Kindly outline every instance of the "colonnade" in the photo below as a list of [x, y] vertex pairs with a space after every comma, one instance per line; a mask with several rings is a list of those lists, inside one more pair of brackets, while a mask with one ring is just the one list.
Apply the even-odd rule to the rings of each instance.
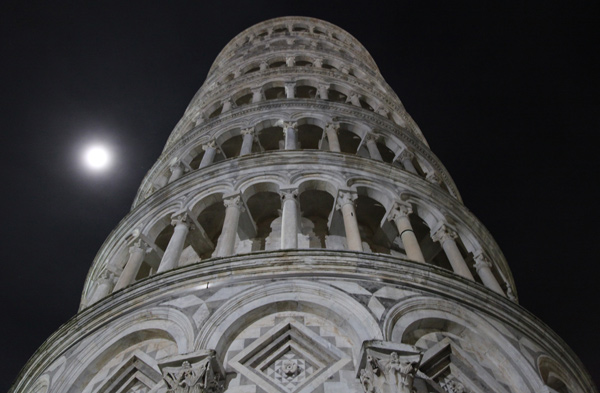
[[[197, 236], [206, 236], [203, 229], [199, 228], [196, 220], [186, 212], [174, 215], [171, 221], [173, 232], [155, 272], [161, 273], [178, 267], [180, 259], [190, 232], [199, 229]], [[235, 254], [237, 237], [241, 216], [246, 210], [241, 193], [222, 197], [225, 211], [222, 229], [213, 253], [213, 257], [227, 257]], [[283, 250], [288, 249], [297, 249], [302, 217], [299, 200], [299, 190], [294, 188], [282, 189], [278, 190], [281, 198], [281, 234], [279, 248]], [[411, 204], [399, 200], [393, 204], [387, 215], [387, 220], [393, 223], [403, 244], [407, 259], [420, 263], [426, 263], [420, 243], [415, 234], [409, 216], [414, 213]], [[476, 281], [457, 243], [458, 233], [448, 224], [440, 220], [434, 227], [438, 228], [430, 232], [431, 240], [440, 244], [455, 274], [459, 275], [471, 281]], [[349, 251], [363, 252], [363, 243], [357, 218], [355, 202], [359, 195], [353, 190], [339, 190], [335, 199], [335, 209], [341, 212], [347, 248]], [[129, 248], [128, 259], [114, 287], [113, 292], [122, 289], [133, 283], [145, 257], [152, 249], [145, 241], [138, 237]], [[492, 270], [493, 264], [480, 248], [475, 253], [473, 267], [482, 283], [490, 289], [504, 296], [504, 291], [498, 282]], [[110, 285], [98, 286], [98, 291], [110, 293]], [[103, 297], [95, 294], [94, 299]]]
[[[421, 166], [419, 171], [415, 163], [416, 155], [404, 147], [399, 147], [395, 153], [386, 145], [384, 136], [372, 131], [366, 133], [361, 137], [357, 134], [361, 139], [356, 151], [350, 152], [357, 155], [364, 146], [369, 158], [382, 162], [399, 163], [405, 171], [417, 176], [422, 177], [446, 190], [444, 183], [439, 175], [427, 166]], [[275, 127], [281, 127], [283, 135], [283, 150], [289, 150], [301, 149], [298, 139], [299, 131], [298, 122], [280, 120], [275, 123]], [[342, 152], [339, 136], [340, 126], [339, 122], [330, 122], [325, 124], [321, 140], [327, 142], [328, 150], [332, 152]], [[186, 172], [193, 169], [183, 159], [169, 166], [170, 174], [163, 176], [162, 180], [158, 179], [153, 183], [160, 188], [177, 180]], [[258, 133], [254, 126], [240, 130], [242, 139], [239, 156], [245, 156], [252, 153], [254, 146], [258, 141]], [[220, 148], [216, 139], [212, 139], [201, 145], [201, 149], [204, 153], [201, 159], [198, 169], [204, 168], [214, 163]], [[378, 145], [378, 141], [390, 151], [390, 159], [384, 161]], [[263, 149], [259, 142], [259, 148]]]

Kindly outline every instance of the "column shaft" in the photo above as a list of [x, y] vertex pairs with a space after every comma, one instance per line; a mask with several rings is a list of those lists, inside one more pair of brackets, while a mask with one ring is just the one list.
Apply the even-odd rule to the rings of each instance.
[[366, 143], [369, 154], [371, 158], [379, 161], [383, 161], [382, 157], [377, 146], [375, 137], [369, 136], [367, 136]]
[[234, 250], [239, 220], [242, 211], [241, 200], [239, 196], [224, 200], [224, 203], [226, 207], [222, 231], [219, 237], [216, 255], [220, 257], [229, 256], [234, 254]]
[[354, 201], [355, 197], [349, 193], [343, 192], [338, 197], [337, 209], [341, 209], [342, 213], [348, 249], [354, 251], [363, 251], [361, 238], [354, 206]]
[[284, 123], [285, 150], [293, 150], [297, 149], [297, 132], [296, 127], [297, 127], [296, 123]]
[[492, 265], [490, 261], [481, 253], [475, 257], [476, 262], [475, 266], [477, 273], [481, 279], [483, 284], [488, 288], [501, 295], [506, 296], [506, 295], [498, 282], [495, 277], [491, 269]]
[[329, 150], [335, 152], [341, 152], [341, 148], [339, 142], [337, 131], [338, 127], [340, 126], [336, 127], [334, 125], [330, 124], [328, 124], [325, 129], [326, 134], [329, 146]]
[[129, 248], [129, 258], [113, 290], [113, 292], [117, 291], [123, 288], [128, 286], [133, 283], [137, 275], [145, 256], [146, 252], [146, 246], [141, 240]]
[[397, 228], [405, 248], [408, 258], [420, 262], [425, 262], [419, 243], [413, 231], [409, 218], [410, 210], [403, 206], [395, 209], [389, 217], [395, 222]]
[[182, 176], [184, 172], [184, 168], [182, 164], [180, 163], [179, 163], [172, 166], [171, 167], [171, 175], [168, 181], [168, 183], [172, 183], [172, 182], [177, 180], [178, 179]]
[[475, 280], [472, 275], [454, 239], [457, 237], [457, 234], [444, 226], [442, 226], [432, 237], [434, 241], [439, 241], [455, 273], [471, 280]]
[[281, 235], [281, 249], [290, 249], [298, 247], [299, 210], [298, 206], [297, 195], [296, 191], [282, 191], [282, 197], [283, 201], [282, 206]]
[[242, 144], [240, 152], [240, 156], [251, 154], [252, 150], [253, 142], [254, 137], [253, 128], [249, 128], [249, 129], [242, 130], [242, 135], [243, 137]]
[[178, 265], [186, 238], [190, 228], [190, 225], [182, 218], [173, 221], [174, 228], [174, 232], [169, 242], [165, 251], [159, 267], [156, 273], [159, 273], [176, 268]]
[[214, 142], [208, 144], [203, 146], [204, 151], [205, 149], [205, 153], [198, 168], [203, 168], [213, 163], [217, 151], [216, 146]]

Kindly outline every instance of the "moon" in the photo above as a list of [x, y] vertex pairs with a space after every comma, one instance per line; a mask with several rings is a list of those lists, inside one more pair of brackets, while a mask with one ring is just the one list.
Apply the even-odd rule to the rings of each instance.
[[98, 145], [93, 145], [86, 148], [83, 155], [84, 162], [87, 167], [95, 171], [101, 171], [106, 169], [110, 166], [111, 160], [111, 155], [108, 148], [106, 146]]

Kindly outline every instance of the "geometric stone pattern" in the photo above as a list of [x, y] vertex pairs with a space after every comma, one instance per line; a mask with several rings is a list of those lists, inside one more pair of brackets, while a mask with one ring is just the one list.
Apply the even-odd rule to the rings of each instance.
[[[352, 372], [351, 348], [347, 339], [337, 334], [337, 341], [334, 331], [323, 326], [315, 326], [316, 317], [302, 317], [300, 313], [283, 313], [278, 317], [270, 316], [248, 328], [233, 342], [230, 348], [228, 365], [240, 375], [229, 384], [229, 391], [244, 391], [296, 393], [323, 392], [338, 382], [340, 372], [347, 374]], [[322, 325], [324, 321], [319, 318], [318, 322]], [[257, 388], [250, 388], [253, 384]]]

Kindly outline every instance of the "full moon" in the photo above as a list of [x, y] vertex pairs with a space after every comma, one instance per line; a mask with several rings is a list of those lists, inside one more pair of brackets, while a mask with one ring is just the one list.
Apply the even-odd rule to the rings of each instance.
[[107, 168], [110, 164], [110, 154], [107, 148], [99, 145], [87, 147], [84, 152], [84, 161], [87, 166], [91, 169], [96, 170], [102, 170]]

